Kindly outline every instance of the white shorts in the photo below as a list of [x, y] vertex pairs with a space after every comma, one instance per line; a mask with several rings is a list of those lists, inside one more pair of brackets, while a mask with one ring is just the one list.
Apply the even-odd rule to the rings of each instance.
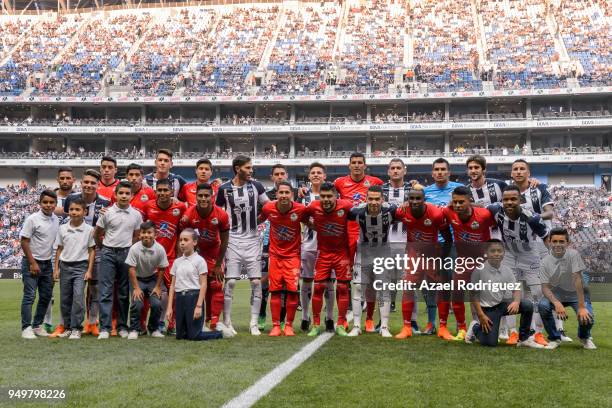
[[528, 286], [541, 284], [540, 275], [541, 259], [538, 251], [513, 253], [507, 249], [501, 265], [503, 265], [511, 269], [513, 272], [517, 281], [524, 281]]
[[381, 279], [384, 274], [374, 276], [372, 265], [362, 265], [362, 257], [360, 248], [358, 246], [355, 256], [355, 261], [353, 267], [353, 278], [352, 283], [356, 284], [369, 285], [373, 283], [375, 279]]
[[250, 279], [260, 279], [262, 276], [262, 246], [258, 239], [250, 241], [241, 240], [237, 242], [230, 238], [228, 245], [225, 261], [226, 267], [225, 279], [240, 279], [245, 277], [244, 275]]
[[301, 265], [300, 278], [305, 279], [314, 279], [314, 272], [317, 255], [317, 251], [302, 251], [301, 256]]

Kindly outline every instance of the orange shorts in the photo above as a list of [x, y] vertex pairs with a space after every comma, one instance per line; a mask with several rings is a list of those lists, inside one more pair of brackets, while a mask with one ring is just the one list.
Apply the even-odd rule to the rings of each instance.
[[[204, 257], [204, 259], [207, 265], [208, 275], [207, 275], [209, 280], [214, 280], [214, 276], [212, 275], [212, 271], [214, 268], [216, 264], [216, 260], [207, 258], [208, 257]], [[220, 280], [223, 281], [224, 278], [223, 273], [223, 264], [222, 264]]]
[[334, 269], [337, 281], [348, 281], [352, 280], [352, 276], [351, 269], [352, 263], [349, 258], [348, 254], [342, 252], [336, 253], [323, 253], [319, 252], [315, 266], [315, 279], [314, 277], [315, 282], [331, 279], [331, 273]]
[[300, 257], [286, 258], [278, 258], [270, 254], [269, 259], [268, 273], [269, 287], [269, 291], [280, 291], [284, 289], [290, 292], [297, 292], [300, 273]]

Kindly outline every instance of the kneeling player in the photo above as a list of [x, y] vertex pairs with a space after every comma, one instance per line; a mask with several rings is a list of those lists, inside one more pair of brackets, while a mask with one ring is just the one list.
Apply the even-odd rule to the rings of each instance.
[[315, 287], [312, 301], [313, 317], [313, 326], [308, 336], [317, 336], [320, 332], [320, 314], [322, 306], [323, 295], [332, 276], [332, 270], [335, 270], [337, 282], [337, 293], [338, 315], [336, 333], [341, 336], [347, 335], [344, 325], [346, 321], [346, 314], [349, 302], [349, 284], [351, 280], [351, 274], [350, 270], [351, 264], [347, 229], [348, 215], [352, 205], [349, 200], [340, 200], [336, 198], [337, 192], [333, 184], [326, 182], [321, 185], [320, 192], [320, 200], [312, 202], [307, 208], [306, 217], [313, 217], [313, 223], [312, 227], [317, 233], [318, 247], [319, 251], [315, 266]]
[[281, 313], [282, 299], [281, 292], [284, 286], [287, 292], [286, 313], [286, 320], [283, 334], [287, 336], [294, 336], [294, 331], [292, 326], [298, 303], [298, 284], [300, 268], [301, 223], [305, 218], [306, 207], [293, 201], [293, 190], [291, 184], [286, 181], [282, 181], [277, 184], [277, 200], [265, 204], [262, 209], [260, 220], [270, 220], [269, 265], [268, 269], [269, 289], [271, 296], [271, 307], [273, 326], [270, 336], [281, 336]]
[[521, 314], [518, 347], [545, 348], [530, 337], [530, 329], [533, 312], [533, 306], [531, 302], [521, 299], [521, 290], [508, 290], [502, 287], [498, 291], [491, 286], [495, 284], [507, 286], [518, 287], [512, 270], [501, 264], [505, 252], [503, 243], [496, 239], [490, 239], [487, 251], [487, 259], [482, 268], [477, 268], [472, 272], [471, 283], [488, 283], [493, 284], [485, 289], [471, 292], [471, 302], [476, 311], [478, 319], [471, 322], [464, 339], [465, 343], [471, 343], [477, 339], [482, 345], [493, 347], [497, 345], [498, 340], [500, 323], [503, 316]]

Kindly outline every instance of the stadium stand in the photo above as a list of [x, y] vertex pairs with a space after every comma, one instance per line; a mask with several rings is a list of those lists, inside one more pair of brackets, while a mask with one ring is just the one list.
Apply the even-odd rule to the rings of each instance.
[[0, 21], [0, 95], [47, 96], [101, 96], [118, 87], [119, 91], [131, 96], [260, 95], [302, 95], [382, 93], [423, 90], [438, 92], [475, 91], [486, 89], [558, 88], [582, 86], [609, 86], [612, 82], [612, 55], [610, 49], [610, 5], [604, 0], [583, 0], [572, 2], [533, 0], [434, 1], [430, 0], [352, 2], [298, 3], [291, 5], [254, 4], [248, 7], [241, 5], [132, 10], [115, 10], [103, 13], [58, 14], [50, 13], [38, 16], [4, 16]]

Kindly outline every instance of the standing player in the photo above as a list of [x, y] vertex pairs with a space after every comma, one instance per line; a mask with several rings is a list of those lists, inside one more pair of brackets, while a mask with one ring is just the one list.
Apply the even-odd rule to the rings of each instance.
[[[73, 194], [74, 177], [72, 168], [68, 167], [60, 167], [58, 170], [57, 177], [58, 187], [54, 191], [57, 195], [57, 206], [53, 213], [60, 219], [60, 223], [63, 223], [65, 217], [64, 210], [64, 202], [68, 195]], [[54, 338], [65, 332], [63, 316], [60, 312], [59, 324], [53, 330], [52, 319], [52, 312], [54, 301], [54, 297], [52, 296], [51, 301], [47, 309], [44, 319], [43, 327], [50, 335], [49, 337]], [[52, 259], [56, 258], [54, 249], [54, 253]]]
[[[377, 294], [373, 286], [373, 272], [370, 260], [373, 250], [368, 248], [380, 248], [388, 243], [389, 232], [394, 220], [397, 207], [383, 202], [383, 191], [381, 185], [375, 185], [368, 188], [365, 205], [351, 208], [348, 219], [358, 223], [360, 230], [360, 234], [353, 272], [353, 280], [352, 297], [353, 305], [354, 325], [348, 336], [357, 336], [361, 334], [361, 307], [362, 287], [365, 287], [365, 293], [366, 303], [375, 303]], [[388, 324], [390, 309], [390, 299], [388, 290], [384, 290], [380, 297], [381, 308], [380, 306], [381, 323], [380, 332], [382, 337], [392, 337]]]
[[[316, 257], [317, 257], [317, 234], [315, 230], [304, 225], [302, 232], [301, 263], [301, 269], [300, 276], [302, 279], [302, 284], [300, 287], [300, 297], [302, 308], [302, 316], [301, 331], [308, 332], [310, 328], [310, 305], [311, 299]], [[309, 188], [298, 201], [306, 206], [310, 205], [313, 201], [319, 200], [320, 188], [326, 179], [326, 170], [324, 165], [314, 161], [309, 167], [309, 174], [308, 176], [310, 184]], [[333, 278], [327, 281], [327, 287], [325, 292], [326, 306], [326, 318], [325, 323], [327, 332], [334, 332], [333, 312], [334, 304], [334, 285]]]
[[[81, 182], [81, 193], [74, 193], [68, 196], [64, 202], [64, 213], [68, 214], [70, 203], [75, 200], [79, 199], [83, 199], [87, 205], [84, 218], [86, 224], [95, 227], [103, 209], [111, 206], [111, 201], [97, 193], [98, 188], [101, 176], [98, 171], [91, 169], [87, 169], [83, 174]], [[82, 334], [90, 334], [97, 337], [99, 334], [98, 319], [99, 315], [99, 290], [98, 285], [99, 267], [101, 256], [101, 247], [97, 245], [92, 276], [87, 284], [86, 297], [85, 301], [87, 312], [87, 321], [84, 326]]]
[[[490, 241], [490, 228], [496, 224], [493, 216], [490, 211], [484, 208], [472, 206], [470, 190], [464, 186], [458, 186], [452, 193], [452, 206], [443, 209], [446, 221], [452, 229], [457, 252], [457, 258], [470, 259], [474, 260], [485, 255], [482, 243]], [[447, 327], [447, 321], [449, 313], [449, 303], [446, 293], [438, 303], [440, 327], [438, 336], [446, 340], [465, 340], [466, 330], [464, 295], [463, 290], [453, 290], [451, 296], [452, 307], [458, 327], [458, 334], [454, 338], [450, 333]], [[458, 281], [470, 282], [472, 269], [463, 266], [461, 271], [457, 266], [453, 275], [454, 287], [458, 288]]]
[[473, 155], [468, 158], [466, 162], [467, 172], [470, 181], [468, 185], [472, 195], [473, 202], [484, 206], [492, 204], [497, 202], [501, 202], [502, 193], [507, 184], [501, 180], [485, 178], [486, 166], [486, 159], [480, 155]]
[[[349, 175], [337, 178], [334, 183], [334, 186], [339, 195], [340, 199], [347, 200], [353, 203], [353, 206], [357, 206], [365, 202], [368, 188], [373, 185], [383, 185], [383, 181], [374, 176], [366, 175], [366, 162], [364, 153], [356, 152], [350, 155], [349, 164]], [[350, 221], [348, 226], [349, 246], [349, 258], [352, 266], [354, 261], [359, 235], [359, 227], [358, 223], [354, 221]], [[366, 332], [375, 332], [373, 316], [375, 306], [375, 302], [367, 302]]]
[[119, 183], [119, 180], [115, 178], [117, 171], [117, 161], [112, 157], [108, 156], [104, 156], [101, 160], [100, 167], [100, 172], [101, 176], [100, 181], [98, 188], [98, 193], [103, 197], [111, 201], [114, 201], [115, 191], [116, 187]]
[[[144, 218], [153, 221], [156, 228], [156, 241], [162, 245], [165, 249], [169, 265], [164, 274], [164, 278], [165, 288], [162, 288], [162, 307], [161, 320], [165, 317], [167, 308], [174, 306], [168, 304], [168, 289], [171, 283], [170, 269], [177, 256], [178, 233], [179, 225], [181, 219], [186, 210], [186, 205], [181, 202], [173, 200], [173, 193], [171, 181], [167, 179], [161, 179], [156, 181], [156, 200], [147, 202], [144, 209]], [[168, 334], [173, 334], [174, 326], [174, 322], [168, 322]], [[163, 319], [160, 323], [160, 331], [163, 331]]]
[[[542, 219], [550, 230], [552, 227], [552, 219], [554, 216], [554, 202], [545, 184], [534, 185], [530, 178], [530, 168], [528, 163], [523, 159], [518, 159], [513, 162], [511, 172], [511, 177], [514, 185], [518, 186], [521, 194], [521, 205], [522, 207], [540, 215]], [[544, 339], [537, 333], [541, 333], [543, 329], [543, 322], [537, 310], [537, 304], [532, 323], [532, 327], [536, 332], [537, 340]], [[555, 320], [558, 329], [561, 333], [562, 341], [571, 341], [571, 338], [566, 336], [563, 327], [563, 321], [557, 317]], [[540, 257], [544, 258], [549, 252], [546, 245], [540, 245]]]
[[[541, 254], [541, 246], [544, 246], [543, 240], [548, 236], [549, 230], [540, 215], [522, 207], [520, 191], [517, 186], [512, 185], [505, 188], [503, 194], [503, 206], [497, 203], [487, 207], [494, 216], [506, 248], [506, 254], [502, 263], [514, 273], [517, 281], [524, 281], [529, 289], [535, 307], [542, 298], [542, 293], [540, 276]], [[513, 315], [506, 318], [506, 323], [510, 330], [510, 336], [507, 343], [513, 345], [518, 341], [519, 336], [516, 330], [516, 319]], [[536, 343], [546, 346], [547, 342], [539, 330], [533, 338]]]
[[[407, 233], [406, 238], [406, 252], [409, 257], [416, 257], [422, 255], [432, 258], [439, 256], [438, 238], [440, 234], [444, 237], [444, 242], [448, 244], [453, 241], [444, 217], [443, 210], [432, 204], [425, 202], [425, 195], [423, 186], [417, 184], [408, 192], [408, 206], [402, 206], [396, 212], [396, 220], [400, 221], [405, 225]], [[414, 291], [404, 291], [402, 299], [402, 313], [404, 324], [402, 330], [395, 338], [403, 339], [413, 336], [413, 326], [410, 320], [414, 318], [413, 311], [416, 305]], [[426, 265], [416, 270], [405, 270], [404, 280], [419, 284], [425, 279], [430, 282], [439, 280], [435, 266]], [[435, 301], [435, 296], [430, 297]]]
[[[454, 189], [463, 185], [459, 183], [450, 181], [450, 164], [445, 158], [437, 158], [432, 165], [432, 178], [435, 183], [424, 188], [426, 202], [430, 203], [439, 207], [445, 207], [451, 202], [451, 195]], [[436, 315], [436, 306], [434, 306], [436, 295], [433, 291], [426, 291], [425, 294], [427, 307], [428, 323], [425, 329], [422, 333], [428, 335], [432, 335], [436, 333], [435, 323]], [[439, 234], [439, 242], [444, 244], [443, 237]], [[453, 273], [450, 271], [445, 271], [446, 274]]]
[[197, 206], [189, 207], [181, 223], [181, 229], [192, 228], [198, 233], [198, 242], [199, 254], [205, 259], [208, 270], [208, 282], [205, 300], [206, 304], [206, 322], [210, 321], [210, 329], [216, 330], [220, 315], [223, 309], [224, 300], [223, 287], [223, 263], [228, 245], [230, 225], [227, 213], [222, 209], [214, 204], [214, 189], [210, 184], [205, 183], [197, 185]]
[[159, 180], [165, 179], [169, 180], [175, 199], [177, 198], [181, 190], [186, 183], [183, 177], [179, 175], [170, 172], [173, 165], [173, 154], [171, 150], [167, 149], [159, 149], [157, 152], [155, 162], [156, 171], [145, 175], [145, 183], [156, 191], [156, 185]]
[[351, 264], [348, 231], [348, 221], [349, 211], [353, 206], [351, 201], [336, 199], [337, 192], [333, 184], [326, 182], [320, 186], [320, 199], [311, 203], [307, 208], [306, 217], [312, 217], [312, 227], [317, 233], [318, 256], [315, 264], [314, 291], [312, 300], [313, 318], [313, 326], [308, 336], [317, 336], [320, 332], [320, 317], [323, 295], [332, 277], [332, 270], [335, 271], [337, 283], [337, 293], [338, 315], [336, 333], [341, 336], [347, 336], [345, 326], [349, 300], [349, 283], [351, 279]]
[[300, 265], [301, 223], [305, 219], [306, 206], [293, 201], [293, 189], [289, 181], [281, 181], [276, 186], [276, 192], [277, 200], [267, 202], [263, 207], [260, 216], [261, 220], [269, 220], [270, 224], [269, 269], [269, 289], [271, 293], [271, 307], [273, 326], [270, 336], [281, 336], [281, 290], [286, 289], [286, 322], [282, 333], [286, 336], [294, 336], [293, 323], [298, 303], [298, 289]]
[[154, 190], [143, 182], [143, 171], [142, 166], [135, 163], [132, 163], [126, 167], [126, 178], [132, 185], [132, 191], [133, 195], [131, 200], [130, 205], [136, 209], [144, 216], [144, 208], [147, 202], [151, 200], [155, 200], [156, 195]]
[[231, 310], [233, 298], [233, 291], [237, 280], [240, 276], [242, 267], [245, 266], [251, 285], [251, 310], [250, 331], [252, 335], [261, 335], [257, 322], [262, 300], [261, 277], [261, 246], [257, 228], [258, 204], [264, 204], [269, 201], [262, 184], [252, 179], [253, 167], [250, 157], [239, 155], [232, 160], [234, 178], [220, 186], [216, 199], [216, 204], [224, 209], [230, 217], [230, 237], [226, 259], [226, 281], [224, 297], [224, 325], [234, 332], [231, 319]]
[[212, 162], [207, 158], [197, 160], [195, 171], [196, 179], [195, 181], [184, 184], [178, 195], [178, 199], [186, 203], [190, 207], [195, 207], [197, 204], [197, 191], [198, 185], [206, 183], [211, 185], [213, 189], [213, 199], [216, 194], [221, 183], [221, 179], [210, 180], [213, 173], [213, 167]]
[[[383, 189], [384, 201], [395, 205], [399, 208], [404, 202], [408, 201], [409, 192], [412, 184], [405, 181], [406, 171], [406, 167], [403, 161], [398, 158], [394, 158], [389, 162], [388, 171], [389, 181], [383, 185]], [[389, 242], [398, 244], [406, 242], [407, 229], [406, 224], [400, 223], [395, 223], [391, 228], [389, 235]], [[417, 303], [415, 303], [411, 320], [412, 329], [415, 334], [420, 333], [418, 328], [417, 319]], [[391, 292], [391, 311], [395, 312], [395, 300], [397, 296], [397, 290]], [[392, 278], [395, 282], [403, 275], [401, 270], [397, 270]]]

